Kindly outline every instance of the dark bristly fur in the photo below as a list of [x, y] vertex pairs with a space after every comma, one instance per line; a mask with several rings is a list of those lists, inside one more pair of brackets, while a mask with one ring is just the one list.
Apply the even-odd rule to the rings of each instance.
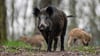
[[[54, 46], [53, 47], [55, 52], [57, 47], [58, 36], [60, 36], [61, 42], [61, 51], [64, 51], [64, 37], [66, 32], [67, 22], [67, 18], [64, 12], [60, 10], [59, 10], [56, 8], [51, 6], [47, 6], [49, 7], [41, 9], [35, 8], [34, 13], [35, 16], [39, 18], [38, 24], [38, 28], [43, 35], [45, 40], [46, 40], [46, 42], [48, 46], [48, 47], [47, 51], [51, 51], [52, 45], [53, 40], [54, 42]], [[44, 19], [47, 26], [44, 25], [46, 24], [41, 24], [41, 20], [43, 20]], [[40, 16], [43, 15], [44, 17], [44, 18]]]

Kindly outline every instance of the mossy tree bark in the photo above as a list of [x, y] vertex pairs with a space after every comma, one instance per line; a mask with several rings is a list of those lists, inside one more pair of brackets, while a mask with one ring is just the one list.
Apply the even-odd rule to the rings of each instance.
[[[69, 1], [69, 5], [70, 9], [69, 7], [70, 14], [75, 15], [76, 15], [75, 8], [76, 4], [75, 0], [71, 0]], [[72, 18], [71, 23], [69, 27], [67, 28], [70, 30], [73, 28], [77, 27], [76, 20], [74, 16], [73, 19]]]
[[0, 43], [1, 43], [7, 40], [6, 36], [7, 38], [7, 36], [6, 32], [7, 34], [6, 29], [6, 11], [5, 0], [0, 0]]

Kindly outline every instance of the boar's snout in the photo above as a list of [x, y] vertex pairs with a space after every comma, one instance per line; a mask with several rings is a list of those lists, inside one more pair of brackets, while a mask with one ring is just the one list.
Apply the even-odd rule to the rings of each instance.
[[45, 30], [45, 27], [43, 24], [39, 25], [38, 29], [39, 28], [41, 30]]

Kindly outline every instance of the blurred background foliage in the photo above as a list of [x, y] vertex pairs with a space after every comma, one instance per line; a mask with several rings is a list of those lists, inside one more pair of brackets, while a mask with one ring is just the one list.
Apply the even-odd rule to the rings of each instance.
[[73, 15], [76, 17], [68, 18], [68, 25], [66, 33], [66, 39], [65, 39], [67, 42], [67, 33], [72, 29], [76, 27], [82, 28], [83, 29], [88, 32], [92, 34], [93, 38], [91, 44], [92, 45], [94, 45], [99, 46], [100, 44], [100, 0], [23, 0], [25, 1], [21, 0], [0, 0], [0, 43], [6, 40], [16, 40], [21, 36], [31, 36], [36, 32], [38, 32], [38, 30], [36, 26], [37, 26], [37, 19], [33, 19], [35, 18], [32, 13], [33, 13], [33, 7], [43, 8], [49, 5], [55, 6], [55, 7], [59, 8], [59, 9], [64, 11], [66, 14], [67, 15]]

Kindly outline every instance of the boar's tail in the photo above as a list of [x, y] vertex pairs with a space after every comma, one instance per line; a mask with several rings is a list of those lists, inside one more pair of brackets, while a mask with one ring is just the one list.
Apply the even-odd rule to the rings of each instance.
[[68, 15], [70, 16], [66, 16], [69, 17], [76, 17], [72, 15]]

